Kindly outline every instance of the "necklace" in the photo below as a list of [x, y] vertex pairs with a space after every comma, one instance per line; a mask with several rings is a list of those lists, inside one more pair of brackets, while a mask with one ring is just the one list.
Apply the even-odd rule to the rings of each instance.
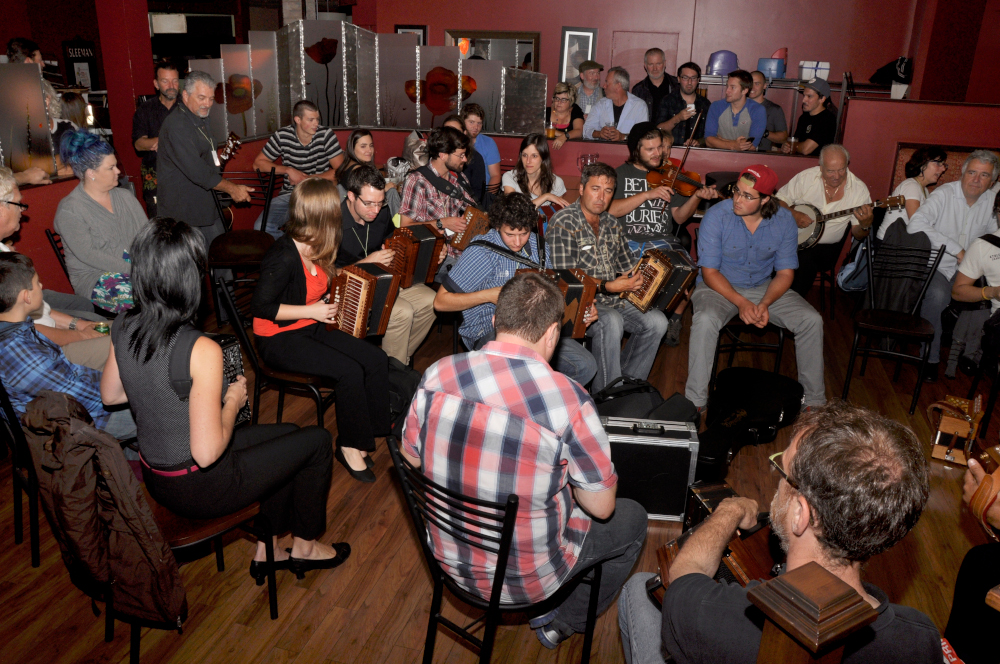
[[[370, 225], [366, 223], [366, 237], [362, 247], [366, 258], [369, 252], [368, 253], [367, 244], [369, 235]], [[356, 233], [356, 228], [352, 228], [352, 231], [356, 238], [360, 245], [361, 243], [360, 236]]]

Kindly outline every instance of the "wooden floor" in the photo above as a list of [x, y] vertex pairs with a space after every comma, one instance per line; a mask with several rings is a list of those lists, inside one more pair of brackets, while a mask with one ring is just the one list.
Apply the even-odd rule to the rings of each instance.
[[[349, 541], [353, 551], [349, 561], [335, 570], [311, 573], [301, 582], [288, 572], [278, 572], [280, 619], [269, 620], [265, 587], [257, 587], [246, 572], [254, 547], [250, 540], [234, 537], [225, 548], [226, 571], [217, 573], [212, 555], [184, 564], [181, 569], [190, 609], [183, 633], [142, 630], [142, 662], [336, 662], [341, 664], [419, 661], [422, 656], [430, 599], [430, 581], [384, 445], [375, 454], [377, 483], [366, 485], [351, 480], [340, 464], [335, 464], [324, 541]], [[27, 542], [14, 547], [9, 460], [0, 463], [0, 540], [7, 545], [0, 555], [0, 635], [3, 662], [128, 662], [128, 628], [120, 625], [113, 643], [103, 642], [103, 620], [93, 615], [90, 601], [71, 584], [44, 516], [41, 528], [41, 568], [31, 569]], [[932, 494], [919, 524], [898, 546], [868, 563], [865, 578], [885, 589], [892, 601], [919, 608], [943, 630], [947, 620], [957, 568], [966, 550], [986, 539], [961, 503], [962, 470], [933, 462]], [[906, 367], [898, 384], [891, 383], [891, 367], [873, 360], [864, 379], [855, 375], [850, 399], [910, 425], [928, 445], [932, 435], [923, 409], [948, 393], [964, 396], [970, 381], [965, 376], [925, 387], [915, 416], [907, 414], [916, 371]], [[511, 623], [501, 628], [493, 661], [519, 664], [579, 661], [582, 636], [574, 636], [555, 651], [544, 650], [526, 624]], [[766, 456], [787, 446], [787, 429], [772, 443], [739, 451], [727, 478], [740, 494], [759, 500], [765, 510], [778, 481], [769, 471]], [[826, 382], [829, 397], [840, 396], [852, 337], [848, 302], [840, 298], [835, 322], [827, 322], [825, 348]], [[679, 348], [661, 347], [650, 379], [666, 395], [683, 390], [687, 368], [687, 328]], [[615, 605], [599, 619], [595, 641], [595, 661], [609, 664], [623, 662]], [[655, 571], [655, 548], [679, 534], [678, 525], [652, 522], [637, 571]], [[440, 334], [434, 329], [417, 355], [416, 368], [420, 370], [451, 351], [451, 328], [446, 325]], [[475, 662], [476, 653], [440, 631], [435, 652], [435, 662]], [[315, 421], [311, 400], [289, 396], [284, 419], [304, 425]], [[261, 422], [274, 421], [276, 397], [272, 391], [262, 399]], [[771, 357], [745, 355], [737, 357], [737, 364], [770, 367]], [[446, 609], [452, 619], [477, 613], [453, 602]], [[794, 354], [789, 347], [781, 371], [795, 376]], [[995, 441], [1000, 418], [995, 418], [988, 436]]]

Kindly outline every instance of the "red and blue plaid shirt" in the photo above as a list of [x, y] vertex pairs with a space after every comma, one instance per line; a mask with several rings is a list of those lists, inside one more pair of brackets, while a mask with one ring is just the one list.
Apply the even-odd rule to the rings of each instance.
[[[590, 518], [571, 497], [570, 483], [582, 491], [601, 492], [617, 484], [608, 440], [589, 394], [576, 383], [557, 372], [536, 352], [516, 344], [489, 342], [481, 351], [450, 356], [438, 361], [425, 372], [403, 428], [403, 449], [411, 456], [420, 458], [424, 475], [453, 491], [495, 502], [504, 502], [509, 494], [516, 493], [520, 501], [502, 598], [503, 603], [537, 602], [551, 595], [570, 576], [591, 523]], [[429, 524], [430, 546], [443, 567], [462, 587], [486, 599], [490, 596], [495, 555], [468, 546]]]

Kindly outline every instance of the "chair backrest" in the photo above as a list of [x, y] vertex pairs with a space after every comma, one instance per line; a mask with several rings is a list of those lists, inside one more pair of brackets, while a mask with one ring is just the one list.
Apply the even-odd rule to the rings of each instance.
[[[273, 166], [268, 173], [263, 173], [259, 170], [251, 171], [223, 171], [226, 179], [236, 184], [240, 184], [250, 187], [255, 190], [250, 193], [249, 206], [261, 206], [267, 208], [272, 197], [277, 182], [282, 181], [283, 176], [277, 175]], [[216, 189], [211, 189], [218, 214], [226, 226], [227, 230], [231, 230], [233, 219], [228, 220], [224, 211], [232, 206], [232, 199], [229, 195]]]
[[45, 232], [51, 246], [68, 280], [69, 274], [65, 260], [65, 256], [60, 235], [47, 228]]
[[260, 364], [253, 345], [248, 336], [243, 323], [243, 319], [223, 278], [221, 276], [217, 281], [217, 288], [220, 293], [221, 302], [227, 314], [229, 322], [233, 328], [241, 346], [246, 354], [256, 376], [260, 377]]
[[468, 589], [458, 585], [440, 566], [430, 546], [429, 529], [437, 529], [454, 540], [474, 549], [496, 556], [493, 585], [489, 601], [492, 609], [499, 606], [515, 524], [519, 500], [517, 494], [510, 494], [505, 503], [487, 501], [449, 490], [426, 477], [403, 457], [394, 438], [390, 436], [386, 441], [402, 485], [407, 504], [427, 562], [434, 576], [440, 578], [452, 588], [468, 594]]
[[3, 421], [1, 429], [4, 433], [5, 443], [10, 451], [13, 467], [22, 474], [22, 479], [34, 481], [34, 467], [31, 460], [30, 451], [19, 419], [13, 407], [2, 381], [0, 381], [0, 417]]
[[876, 252], [872, 253], [871, 234], [863, 240], [867, 243], [867, 250], [873, 258], [868, 264], [869, 277], [868, 302], [872, 308], [903, 312], [913, 315], [918, 313], [924, 296], [944, 253], [945, 246], [934, 249], [911, 247], [883, 242]]

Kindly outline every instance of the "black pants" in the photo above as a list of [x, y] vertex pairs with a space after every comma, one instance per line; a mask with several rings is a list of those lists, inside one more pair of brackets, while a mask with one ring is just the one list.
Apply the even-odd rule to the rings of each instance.
[[388, 358], [380, 348], [340, 331], [329, 331], [324, 324], [315, 324], [301, 329], [278, 333], [274, 336], [257, 338], [258, 347], [265, 362], [275, 369], [322, 376], [332, 379], [336, 384], [336, 414], [338, 433], [337, 445], [371, 452], [375, 450], [375, 437], [389, 435], [389, 407]]
[[791, 288], [795, 292], [804, 297], [811, 288], [819, 271], [826, 269], [835, 263], [842, 248], [842, 241], [831, 244], [820, 244], [798, 252], [799, 267], [795, 271]]
[[952, 609], [944, 635], [966, 664], [995, 664], [998, 658], [995, 637], [1000, 631], [1000, 613], [987, 605], [985, 599], [987, 592], [1000, 583], [1000, 543], [990, 543], [972, 548], [965, 556], [957, 578]]
[[214, 465], [189, 474], [175, 477], [159, 476], [143, 464], [143, 478], [152, 496], [161, 504], [177, 514], [189, 518], [217, 518], [237, 511], [256, 501], [261, 502], [261, 514], [268, 519], [276, 535], [291, 531], [294, 536], [309, 540], [317, 539], [326, 529], [326, 504], [332, 472], [332, 446], [329, 432], [316, 426], [301, 428], [287, 423], [250, 426], [237, 430], [227, 450]]

